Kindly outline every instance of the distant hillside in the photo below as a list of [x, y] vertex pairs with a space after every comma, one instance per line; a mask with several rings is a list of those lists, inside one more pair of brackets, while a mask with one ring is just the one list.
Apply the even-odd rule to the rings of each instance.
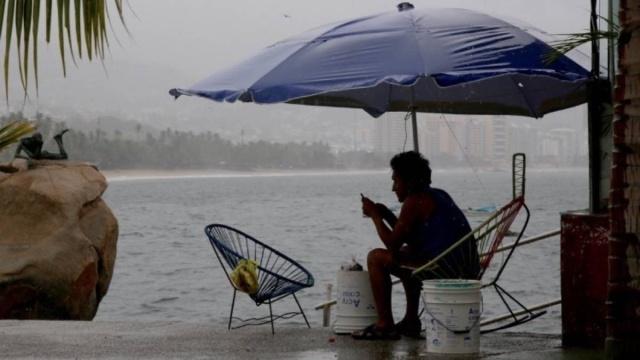
[[[47, 116], [38, 113], [34, 118], [45, 141], [44, 148], [50, 152], [58, 152], [57, 146], [51, 141], [52, 136], [67, 127], [71, 130], [64, 137], [65, 148], [71, 160], [88, 161], [96, 164], [102, 169], [216, 169], [239, 170], [274, 169], [328, 169], [385, 167], [388, 157], [365, 152], [348, 152], [334, 153], [326, 142], [295, 142], [279, 143], [260, 141], [233, 142], [211, 131], [197, 133], [186, 131], [167, 129], [159, 131], [145, 127], [137, 123], [113, 118], [100, 118], [99, 127], [93, 127], [87, 122], [77, 119], [67, 122], [58, 122]], [[21, 113], [12, 113], [0, 118], [0, 125], [9, 121], [25, 119]], [[0, 160], [6, 161], [12, 158], [15, 146], [0, 155]], [[106, 123], [112, 131], [102, 127]], [[84, 128], [75, 125], [80, 123]]]

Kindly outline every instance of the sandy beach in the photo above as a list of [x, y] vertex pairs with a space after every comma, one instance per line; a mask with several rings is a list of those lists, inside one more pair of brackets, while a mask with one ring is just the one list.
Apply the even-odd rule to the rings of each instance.
[[332, 169], [326, 170], [267, 170], [245, 171], [209, 170], [204, 169], [200, 170], [168, 170], [146, 169], [123, 169], [118, 170], [107, 170], [101, 171], [109, 181], [128, 181], [139, 180], [162, 179], [195, 178], [221, 178], [244, 177], [275, 177], [298, 176], [315, 176], [322, 175], [333, 176], [361, 174], [377, 174], [389, 172], [387, 169], [373, 170], [336, 170]]

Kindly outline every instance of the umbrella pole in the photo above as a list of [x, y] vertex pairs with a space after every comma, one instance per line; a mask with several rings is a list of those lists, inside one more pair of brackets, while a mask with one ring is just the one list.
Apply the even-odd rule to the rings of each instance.
[[417, 120], [415, 103], [415, 92], [414, 87], [411, 87], [411, 105], [410, 110], [411, 108], [412, 126], [413, 137], [414, 151], [419, 153], [418, 135]]
[[413, 137], [414, 151], [419, 152], [418, 136], [417, 121], [416, 113], [415, 108], [412, 108], [411, 112], [412, 118], [412, 125]]

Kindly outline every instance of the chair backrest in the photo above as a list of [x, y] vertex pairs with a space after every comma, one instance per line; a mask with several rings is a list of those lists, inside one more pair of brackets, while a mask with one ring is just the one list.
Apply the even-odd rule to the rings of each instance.
[[526, 155], [523, 153], [514, 153], [512, 159], [512, 185], [513, 199], [525, 196], [526, 180]]
[[477, 279], [481, 279], [489, 266], [497, 250], [510, 230], [511, 226], [524, 205], [524, 197], [520, 196], [512, 200], [479, 226], [473, 232], [475, 237], [479, 255], [480, 271]]
[[258, 281], [259, 287], [257, 293], [250, 296], [259, 304], [267, 300], [275, 301], [278, 297], [286, 295], [305, 287], [313, 286], [314, 280], [311, 273], [291, 258], [241, 231], [222, 224], [212, 224], [205, 227], [205, 232], [231, 285], [235, 287], [229, 276], [230, 272], [236, 267], [241, 259], [253, 259], [258, 265]]
[[[525, 206], [523, 196], [514, 199], [497, 211], [481, 224], [451, 246], [441, 254], [424, 265], [414, 270], [413, 276], [420, 279], [447, 278], [459, 278], [460, 274], [469, 273], [461, 269], [477, 267], [473, 262], [479, 262], [478, 272], [474, 279], [481, 279], [488, 268], [497, 250], [508, 233], [510, 228], [521, 209]], [[476, 247], [477, 251], [469, 246], [469, 242], [474, 242]], [[506, 264], [505, 260], [498, 271], [500, 274]], [[518, 241], [524, 230], [524, 226], [519, 233]], [[460, 250], [466, 247], [464, 251]]]

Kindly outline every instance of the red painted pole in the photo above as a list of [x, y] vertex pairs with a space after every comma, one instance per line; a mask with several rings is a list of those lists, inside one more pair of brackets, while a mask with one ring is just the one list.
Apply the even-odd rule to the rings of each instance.
[[605, 351], [607, 359], [625, 359], [638, 358], [640, 351], [640, 280], [640, 246], [638, 241], [640, 208], [640, 131], [640, 36], [637, 29], [640, 24], [640, 0], [621, 0], [619, 17], [622, 30], [618, 46], [619, 64], [614, 94], [613, 149], [609, 213], [610, 217], [610, 233], [608, 251], [608, 278], [606, 312], [606, 330]]

